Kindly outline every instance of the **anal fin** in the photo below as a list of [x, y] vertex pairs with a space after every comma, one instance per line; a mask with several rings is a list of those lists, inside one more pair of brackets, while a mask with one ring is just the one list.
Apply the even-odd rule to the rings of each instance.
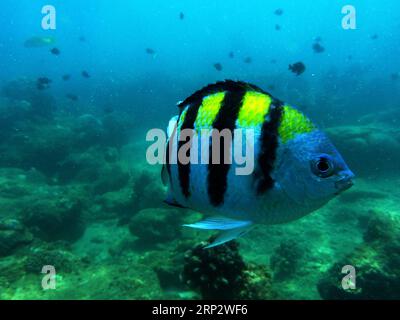
[[211, 248], [222, 244], [242, 236], [246, 233], [251, 229], [253, 225], [252, 221], [244, 220], [238, 220], [222, 217], [211, 217], [204, 220], [191, 224], [184, 224], [183, 226], [199, 229], [212, 230], [222, 230], [222, 231], [213, 242], [205, 247], [203, 248]]
[[227, 242], [238, 238], [249, 232], [252, 227], [251, 225], [250, 225], [242, 227], [233, 229], [221, 232], [214, 241], [210, 244], [204, 247], [204, 249], [206, 249], [214, 247], [223, 244]]

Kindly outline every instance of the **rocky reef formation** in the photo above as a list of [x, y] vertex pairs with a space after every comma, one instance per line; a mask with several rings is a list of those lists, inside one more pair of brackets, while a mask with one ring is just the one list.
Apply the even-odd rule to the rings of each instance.
[[129, 224], [129, 229], [132, 234], [136, 236], [141, 244], [149, 246], [180, 238], [180, 233], [182, 222], [181, 213], [174, 209], [148, 208], [140, 211], [133, 216]]
[[182, 274], [182, 281], [190, 288], [198, 291], [203, 299], [269, 299], [273, 298], [274, 294], [271, 287], [271, 276], [269, 270], [264, 266], [245, 263], [240, 255], [237, 241], [231, 241], [223, 245], [208, 249], [203, 248], [212, 241], [211, 239], [207, 242], [203, 242], [187, 252], [184, 258], [184, 268]]
[[[364, 299], [368, 300], [391, 299], [400, 299], [400, 235], [398, 231], [400, 227], [400, 221], [398, 217], [388, 215], [381, 212], [374, 214], [369, 221], [367, 228], [364, 234], [364, 243], [359, 246], [351, 253], [343, 259], [335, 263], [327, 272], [318, 284], [318, 289], [322, 298], [327, 299]], [[355, 289], [342, 289], [342, 280], [345, 275], [341, 273], [342, 267], [349, 264], [355, 268]]]

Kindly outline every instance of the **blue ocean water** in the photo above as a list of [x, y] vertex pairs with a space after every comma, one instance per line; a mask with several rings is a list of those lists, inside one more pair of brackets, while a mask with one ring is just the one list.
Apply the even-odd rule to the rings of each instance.
[[[159, 168], [146, 163], [146, 132], [153, 128], [166, 128], [169, 119], [179, 111], [175, 104], [207, 84], [226, 79], [240, 80], [253, 83], [297, 107], [328, 133], [357, 176], [356, 186], [310, 216], [286, 225], [262, 227], [240, 240], [239, 250], [233, 245], [226, 249], [240, 252], [235, 259], [245, 261], [250, 270], [257, 261], [266, 270], [264, 276], [258, 275], [264, 289], [232, 298], [285, 299], [399, 299], [400, 251], [399, 227], [400, 133], [399, 127], [400, 107], [400, 4], [394, 0], [311, 1], [303, 0], [277, 1], [196, 1], [50, 0], [3, 0], [0, 7], [0, 88], [0, 172], [0, 299], [97, 299], [175, 299], [219, 297], [190, 284], [192, 261], [183, 256], [208, 236], [179, 228], [182, 223], [200, 214], [163, 205], [165, 193], [159, 177]], [[354, 264], [362, 291], [340, 289], [341, 265]], [[58, 286], [56, 290], [42, 290], [39, 285], [42, 278], [41, 265], [56, 265]], [[43, 30], [41, 10], [46, 4], [56, 8], [56, 30]], [[356, 29], [344, 29], [342, 8], [349, 4], [356, 9]], [[54, 43], [27, 48], [23, 43], [33, 38], [53, 37]], [[304, 63], [306, 71], [297, 76], [287, 68], [298, 61]], [[38, 89], [37, 80], [44, 77], [52, 81], [47, 89]], [[372, 284], [374, 274], [388, 286], [384, 288]], [[321, 53], [312, 49], [316, 43], [325, 48]], [[53, 47], [60, 50], [59, 56], [49, 52]], [[117, 280], [112, 276], [116, 271], [124, 273]], [[81, 76], [85, 70], [91, 77]]]

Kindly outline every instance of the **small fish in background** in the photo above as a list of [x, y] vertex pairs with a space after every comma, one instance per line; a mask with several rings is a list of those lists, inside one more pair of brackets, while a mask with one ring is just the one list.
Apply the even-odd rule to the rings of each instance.
[[66, 81], [70, 80], [71, 76], [68, 74], [66, 74], [62, 76], [62, 80], [65, 81]]
[[373, 40], [374, 40], [378, 39], [378, 35], [376, 34], [374, 34], [369, 37]]
[[272, 91], [275, 90], [275, 85], [268, 85], [268, 87], [267, 88]]
[[[200, 212], [205, 216], [203, 220], [183, 225], [191, 228], [220, 231], [219, 235], [203, 249], [217, 246], [242, 236], [258, 225], [266, 225], [284, 223], [298, 219], [322, 207], [339, 194], [352, 187], [354, 175], [327, 136], [309, 118], [296, 108], [276, 98], [253, 84], [238, 81], [227, 80], [203, 87], [178, 104], [179, 113], [169, 121], [166, 155], [171, 155], [171, 151], [181, 153], [181, 147], [186, 147], [187, 139], [182, 139], [182, 131], [191, 128], [197, 132], [199, 141], [186, 150], [190, 154], [201, 154], [202, 128], [232, 132], [237, 129], [245, 130], [250, 129], [258, 133], [249, 143], [257, 165], [249, 174], [237, 174], [237, 169], [243, 166], [231, 161], [215, 163], [215, 158], [224, 159], [233, 142], [225, 148], [225, 140], [219, 155], [211, 153], [205, 163], [182, 163], [178, 156], [178, 161], [166, 162], [161, 171], [162, 182], [167, 188], [166, 203], [174, 207], [187, 208]], [[211, 138], [210, 148], [215, 147]]]
[[279, 16], [283, 15], [283, 9], [279, 8], [275, 10], [274, 13], [275, 15]]
[[252, 64], [252, 58], [251, 57], [247, 57], [244, 59], [244, 63], [250, 64], [251, 62]]
[[68, 98], [70, 100], [74, 101], [78, 101], [78, 96], [73, 94], [66, 94], [66, 98]]
[[89, 73], [86, 71], [82, 71], [81, 75], [85, 78], [90, 78], [91, 77]]
[[49, 46], [55, 43], [55, 38], [51, 37], [34, 37], [27, 39], [24, 43], [24, 47], [29, 48], [37, 48], [42, 47]]
[[52, 80], [46, 77], [39, 77], [36, 83], [38, 91], [39, 90], [44, 90], [49, 88], [52, 81]]
[[151, 48], [147, 48], [146, 47], [145, 52], [150, 55], [154, 55], [155, 54], [155, 50], [154, 50]]
[[86, 42], [86, 38], [84, 36], [80, 36], [79, 39], [80, 42]]
[[61, 52], [60, 51], [58, 48], [55, 47], [50, 50], [51, 54], [56, 55], [56, 56], [60, 55]]
[[213, 65], [216, 70], [218, 71], [222, 71], [223, 68], [221, 63], [216, 63]]
[[232, 52], [229, 52], [229, 56], [228, 54], [229, 58], [233, 59], [234, 57], [234, 52], [230, 51]]
[[303, 73], [306, 69], [306, 67], [304, 63], [302, 62], [296, 62], [296, 63], [289, 65], [289, 70], [290, 70], [298, 76]]
[[392, 73], [391, 76], [391, 80], [396, 81], [400, 78], [400, 73], [398, 72], [396, 73]]
[[315, 42], [312, 46], [313, 51], [316, 53], [321, 53], [325, 51], [325, 49], [319, 42]]
[[278, 23], [277, 25], [276, 23], [275, 28], [276, 31], [280, 31], [281, 29], [281, 27]]
[[353, 58], [352, 55], [348, 55], [347, 58], [350, 62]]
[[184, 20], [185, 16], [183, 12], [180, 12], [179, 17], [180, 20]]
[[277, 62], [277, 60], [275, 59], [271, 59], [270, 62], [272, 64], [276, 64]]

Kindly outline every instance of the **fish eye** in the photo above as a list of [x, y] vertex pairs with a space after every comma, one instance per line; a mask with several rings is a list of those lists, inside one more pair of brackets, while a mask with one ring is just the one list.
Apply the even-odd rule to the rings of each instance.
[[311, 168], [313, 173], [319, 177], [324, 178], [326, 178], [332, 176], [334, 172], [334, 165], [332, 160], [328, 155], [324, 155], [316, 158], [311, 161]]

